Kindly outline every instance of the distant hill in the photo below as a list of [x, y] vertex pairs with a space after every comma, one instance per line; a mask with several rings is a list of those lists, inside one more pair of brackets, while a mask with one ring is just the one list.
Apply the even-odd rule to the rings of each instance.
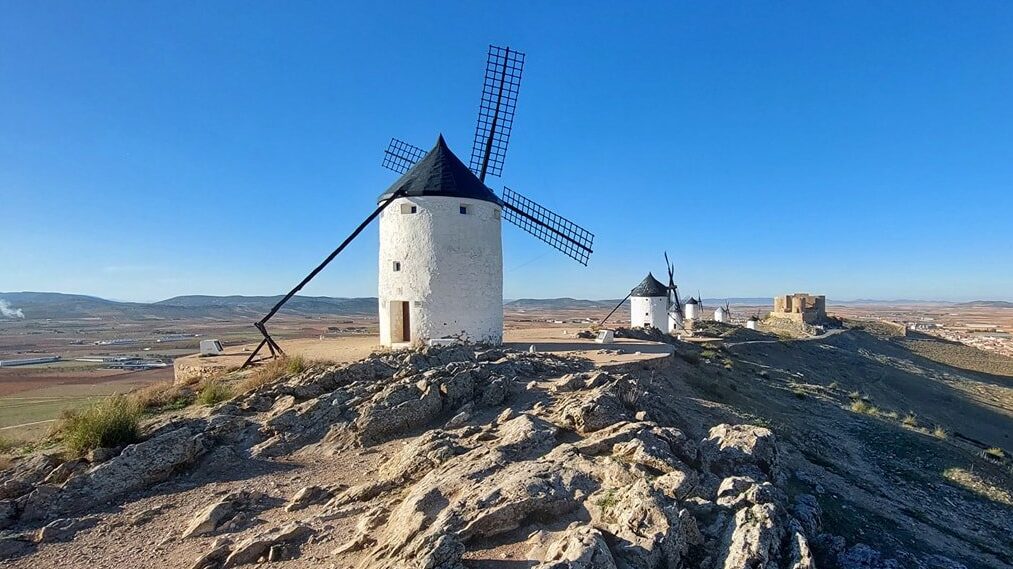
[[1005, 301], [993, 301], [977, 300], [958, 304], [955, 306], [966, 307], [1000, 308], [1013, 308], [1013, 302]]
[[520, 299], [507, 301], [503, 304], [506, 308], [520, 310], [548, 310], [613, 308], [619, 301], [619, 299], [609, 300], [587, 300], [564, 297], [565, 298], [539, 299]]
[[[120, 302], [89, 296], [58, 293], [22, 292], [0, 293], [0, 299], [5, 300], [12, 310], [20, 310], [25, 319], [65, 319], [98, 318], [114, 320], [119, 319], [136, 319], [211, 318], [224, 319], [240, 317], [258, 317], [266, 314], [283, 296], [182, 296], [152, 303]], [[281, 312], [286, 314], [305, 315], [335, 315], [342, 316], [375, 314], [377, 309], [377, 298], [341, 298], [296, 296], [287, 303]]]

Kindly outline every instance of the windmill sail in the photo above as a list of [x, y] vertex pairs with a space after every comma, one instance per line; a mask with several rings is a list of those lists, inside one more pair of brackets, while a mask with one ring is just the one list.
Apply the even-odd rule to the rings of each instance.
[[497, 177], [501, 175], [516, 109], [525, 55], [515, 50], [490, 45], [489, 49], [483, 89], [470, 164], [470, 168], [484, 183], [487, 173]]
[[503, 206], [503, 217], [507, 220], [585, 266], [591, 254], [594, 235], [580, 226], [509, 189], [504, 187], [502, 198]]
[[392, 138], [388, 147], [384, 152], [384, 156], [382, 166], [402, 175], [406, 172], [427, 153], [424, 149], [415, 146], [396, 138]]

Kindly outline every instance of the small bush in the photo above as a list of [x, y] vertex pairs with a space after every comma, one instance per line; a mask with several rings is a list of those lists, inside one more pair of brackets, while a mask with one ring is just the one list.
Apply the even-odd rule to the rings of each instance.
[[938, 438], [943, 439], [948, 438], [949, 434], [948, 430], [941, 426], [937, 425], [932, 429], [932, 435]]
[[65, 412], [61, 417], [57, 426], [57, 435], [70, 450], [80, 454], [96, 448], [121, 446], [135, 442], [139, 439], [139, 423], [141, 411], [137, 404], [124, 396], [117, 395], [103, 399], [81, 410]]
[[985, 454], [998, 459], [1004, 459], [1006, 456], [1004, 450], [998, 447], [992, 447], [985, 450]]
[[908, 412], [902, 420], [903, 424], [910, 427], [917, 427], [918, 425], [916, 414]]
[[706, 359], [711, 359], [715, 357], [716, 356], [716, 352], [714, 350], [710, 349], [706, 349], [701, 352], [700, 356]]
[[679, 357], [688, 363], [695, 365], [700, 363], [700, 356], [697, 354], [689, 352], [678, 352]]
[[856, 399], [851, 403], [850, 408], [853, 412], [865, 414], [873, 416], [879, 415], [880, 410], [863, 399]]
[[252, 373], [239, 383], [236, 390], [239, 393], [246, 393], [273, 382], [285, 376], [299, 374], [306, 370], [313, 364], [298, 354], [294, 356], [277, 358], [254, 369]]
[[130, 393], [128, 397], [143, 411], [161, 411], [178, 410], [184, 408], [193, 402], [194, 396], [192, 389], [168, 381], [150, 385]]
[[4, 436], [0, 436], [0, 455], [8, 455], [13, 454], [21, 447], [21, 443], [17, 441]]
[[213, 379], [206, 382], [197, 395], [197, 402], [205, 406], [211, 406], [231, 398], [234, 394], [232, 389], [219, 380]]

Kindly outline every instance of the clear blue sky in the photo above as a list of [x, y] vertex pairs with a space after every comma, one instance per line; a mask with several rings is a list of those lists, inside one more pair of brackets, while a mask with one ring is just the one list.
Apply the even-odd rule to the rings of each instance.
[[[634, 7], [615, 2], [365, 3], [341, 7], [328, 2], [0, 2], [0, 290], [43, 290], [92, 294], [119, 299], [153, 300], [180, 294], [275, 294], [285, 292], [335, 246], [375, 205], [375, 199], [396, 177], [378, 165], [391, 135], [428, 148], [440, 131], [464, 160], [469, 156], [487, 44], [511, 45], [529, 54], [504, 177], [490, 179], [497, 192], [504, 183], [594, 231], [596, 251], [586, 269], [508, 225], [504, 227], [505, 296], [611, 298], [623, 296], [649, 270], [664, 272], [662, 250], [673, 255], [684, 290], [711, 296], [754, 296], [806, 289], [836, 298], [1013, 299], [1013, 4], [1006, 2], [696, 2]], [[306, 295], [375, 296], [377, 234], [375, 225], [305, 291]]]

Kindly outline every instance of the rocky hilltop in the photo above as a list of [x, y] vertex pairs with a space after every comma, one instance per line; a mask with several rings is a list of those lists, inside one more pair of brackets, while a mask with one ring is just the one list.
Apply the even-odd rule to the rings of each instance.
[[[799, 404], [829, 420], [830, 409], [865, 423], [827, 398], [800, 398], [774, 368], [751, 369], [740, 356], [680, 345], [676, 356], [648, 364], [600, 370], [581, 358], [461, 347], [381, 354], [352, 364], [312, 367], [211, 407], [192, 407], [152, 419], [145, 427], [144, 440], [121, 449], [98, 449], [71, 461], [44, 452], [20, 459], [0, 476], [0, 556], [9, 567], [170, 567], [212, 569], [267, 563], [280, 567], [554, 568], [926, 568], [999, 567], [1009, 563], [1011, 508], [956, 488], [898, 484], [872, 471], [861, 445], [840, 432], [807, 439], [787, 419]], [[945, 528], [914, 513], [916, 494], [969, 518]], [[785, 426], [750, 413], [750, 399], [766, 392]], [[847, 455], [821, 460], [811, 443]], [[898, 509], [909, 510], [907, 527], [896, 523]]]

